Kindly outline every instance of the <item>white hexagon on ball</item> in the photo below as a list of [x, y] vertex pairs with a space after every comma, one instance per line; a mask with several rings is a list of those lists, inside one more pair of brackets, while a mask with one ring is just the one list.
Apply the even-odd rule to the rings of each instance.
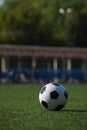
[[47, 84], [41, 88], [40, 92], [39, 93], [39, 99], [41, 106], [48, 110], [59, 111], [64, 108], [67, 102], [68, 97], [68, 93], [65, 87], [62, 85], [58, 83], [49, 83]]

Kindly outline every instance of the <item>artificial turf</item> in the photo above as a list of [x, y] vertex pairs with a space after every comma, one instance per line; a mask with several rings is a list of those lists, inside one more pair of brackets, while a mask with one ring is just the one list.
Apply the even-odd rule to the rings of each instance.
[[49, 111], [41, 107], [38, 97], [39, 96], [39, 92], [41, 88], [44, 84], [10, 84], [6, 85], [0, 85], [0, 130], [87, 130], [87, 84], [75, 84], [71, 85], [66, 84], [64, 85], [68, 91], [68, 95], [69, 95], [68, 101], [65, 107], [60, 111], [54, 112], [56, 111]]

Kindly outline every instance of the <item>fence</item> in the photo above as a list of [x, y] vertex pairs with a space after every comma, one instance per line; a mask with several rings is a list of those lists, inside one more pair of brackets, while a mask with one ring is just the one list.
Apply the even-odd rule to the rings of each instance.
[[50, 81], [57, 80], [61, 82], [61, 81], [66, 82], [75, 83], [79, 82], [86, 83], [87, 81], [87, 70], [83, 69], [85, 70], [77, 69], [68, 70], [64, 69], [65, 70], [61, 69], [55, 70], [55, 71], [51, 69], [37, 69], [33, 70], [24, 68], [22, 69], [12, 68], [14, 69], [9, 69], [8, 72], [0, 72], [0, 79], [1, 83], [20, 83], [35, 82], [42, 82], [40, 81], [46, 82]]

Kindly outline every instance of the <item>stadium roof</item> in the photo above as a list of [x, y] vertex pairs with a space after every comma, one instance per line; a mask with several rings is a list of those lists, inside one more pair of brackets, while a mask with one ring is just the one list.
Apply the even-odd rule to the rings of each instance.
[[43, 57], [48, 58], [48, 57], [52, 57], [55, 58], [53, 57], [60, 58], [64, 57], [67, 58], [83, 58], [83, 59], [87, 58], [87, 48], [77, 48], [61, 47], [49, 47], [45, 46], [47, 47], [35, 46], [27, 46], [11, 45], [0, 45], [0, 56], [6, 56], [4, 57], [11, 56], [17, 56], [21, 57], [26, 56]]

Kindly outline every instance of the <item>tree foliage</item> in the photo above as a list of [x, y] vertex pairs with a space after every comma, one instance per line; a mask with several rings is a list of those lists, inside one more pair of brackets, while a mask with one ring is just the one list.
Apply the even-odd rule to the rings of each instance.
[[[72, 47], [76, 46], [81, 47], [87, 47], [87, 43], [86, 45], [87, 39], [87, 35], [86, 37], [87, 31], [87, 1], [85, 0], [84, 1], [80, 0], [72, 0], [74, 1], [68, 0], [42, 0], [25, 0], [27, 1], [21, 0], [5, 0], [4, 4], [0, 7], [0, 43], [7, 44], [20, 44], [20, 45], [24, 44], [28, 45], [53, 46], [68, 46]], [[59, 11], [60, 8], [62, 8], [67, 12], [66, 13], [60, 14]], [[67, 11], [68, 8], [72, 8], [72, 12], [69, 14]]]

